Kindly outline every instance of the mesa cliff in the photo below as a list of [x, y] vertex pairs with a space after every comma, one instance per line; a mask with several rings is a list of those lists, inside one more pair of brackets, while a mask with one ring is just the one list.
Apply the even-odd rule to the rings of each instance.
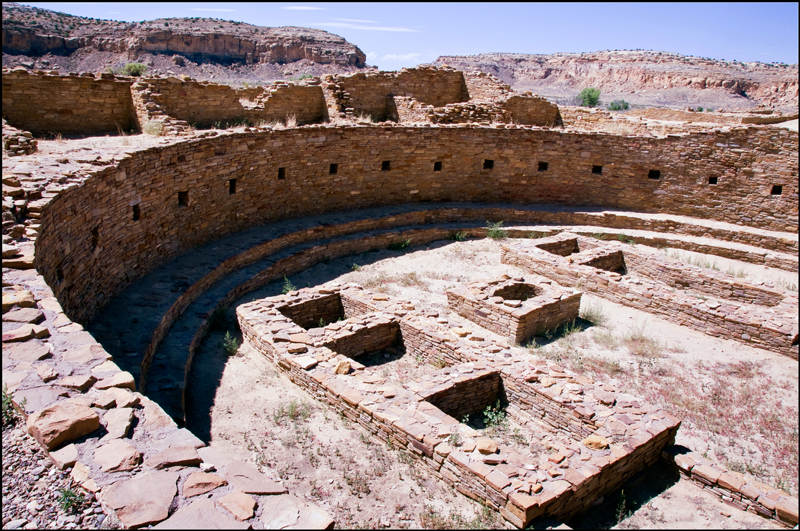
[[150, 56], [179, 56], [172, 61], [176, 68], [191, 63], [209, 63], [227, 66], [268, 64], [281, 65], [303, 61], [324, 65], [343, 67], [345, 71], [364, 68], [366, 56], [358, 47], [335, 35], [321, 30], [295, 27], [267, 28], [239, 22], [204, 18], [171, 18], [129, 23], [73, 16], [52, 11], [13, 4], [4, 4], [2, 38], [4, 67], [40, 63], [41, 68], [58, 64], [61, 70], [97, 71], [129, 61], [146, 59]]
[[748, 108], [760, 105], [787, 111], [798, 108], [798, 66], [774, 63], [744, 63], [653, 51], [601, 51], [581, 54], [559, 53], [550, 55], [503, 53], [490, 53], [467, 56], [439, 56], [433, 64], [450, 66], [460, 70], [478, 70], [493, 74], [518, 90], [530, 90], [549, 98], [562, 99], [559, 103], [565, 103], [583, 88], [594, 87], [601, 90], [604, 100], [615, 97], [622, 97], [633, 104], [644, 98], [650, 104], [703, 103], [707, 106]]

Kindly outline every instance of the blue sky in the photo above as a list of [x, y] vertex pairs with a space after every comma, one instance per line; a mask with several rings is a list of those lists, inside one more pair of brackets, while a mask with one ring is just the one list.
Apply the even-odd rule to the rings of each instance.
[[35, 2], [24, 4], [81, 16], [126, 21], [137, 21], [168, 17], [208, 17], [239, 21], [262, 26], [297, 26], [319, 28], [341, 36], [357, 46], [368, 55], [367, 63], [386, 71], [430, 62], [440, 55], [465, 55], [493, 52], [533, 53], [584, 52], [613, 49], [647, 49], [727, 60], [798, 63], [798, 3], [400, 3], [135, 3]]

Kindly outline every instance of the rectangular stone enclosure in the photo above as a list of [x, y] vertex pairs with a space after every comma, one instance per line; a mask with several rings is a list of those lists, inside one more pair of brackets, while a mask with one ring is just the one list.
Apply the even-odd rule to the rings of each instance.
[[[318, 288], [308, 288], [238, 306], [237, 315], [245, 339], [318, 400], [328, 404], [381, 440], [409, 454], [432, 475], [498, 512], [508, 521], [521, 529], [540, 516], [567, 518], [589, 509], [592, 503], [659, 458], [663, 449], [674, 441], [680, 421], [661, 409], [570, 372], [550, 362], [512, 351], [507, 344], [484, 339], [483, 334], [450, 324], [435, 312], [416, 311], [415, 305], [352, 285], [331, 284]], [[423, 376], [392, 381], [388, 371], [362, 357], [391, 345], [426, 371]], [[520, 433], [514, 439], [501, 432], [473, 428], [456, 420], [500, 404], [505, 408], [509, 422]], [[504, 279], [492, 289], [515, 300], [540, 297], [539, 289], [553, 296], [560, 290], [559, 302], [579, 294], [551, 285]]]
[[725, 337], [798, 359], [798, 297], [796, 292], [754, 283], [712, 269], [691, 265], [668, 257], [661, 253], [640, 249], [631, 242], [605, 241], [566, 232], [537, 240], [520, 240], [502, 244], [501, 261], [547, 278], [566, 286], [579, 286], [582, 291], [651, 313], [716, 337]]
[[575, 320], [579, 315], [581, 294], [576, 290], [553, 285], [552, 281], [546, 279], [529, 277], [503, 278], [481, 282], [476, 282], [463, 287], [454, 288], [447, 291], [448, 307], [453, 311], [486, 329], [505, 337], [517, 344], [522, 344], [533, 336], [539, 334]]

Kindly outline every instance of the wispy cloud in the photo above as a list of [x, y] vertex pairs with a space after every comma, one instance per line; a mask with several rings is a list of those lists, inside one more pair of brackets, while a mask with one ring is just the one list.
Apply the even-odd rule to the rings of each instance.
[[373, 24], [378, 23], [378, 21], [366, 20], [354, 19], [336, 18], [332, 19], [334, 20], [347, 22], [364, 23]]
[[221, 12], [233, 12], [237, 11], [236, 9], [216, 8], [192, 8], [189, 10], [196, 11], [202, 11]]
[[325, 9], [320, 7], [306, 6], [282, 6], [281, 9], [292, 10], [323, 10]]
[[370, 52], [366, 54], [366, 58], [369, 60], [375, 60], [378, 58], [378, 54], [375, 52]]
[[401, 27], [371, 26], [367, 26], [343, 22], [328, 22], [326, 23], [316, 23], [312, 25], [315, 26], [326, 27], [324, 26], [352, 29], [356, 29], [380, 31], [399, 32], [419, 32], [419, 30]]
[[414, 60], [420, 57], [421, 53], [409, 53], [404, 55], [390, 54], [384, 56], [381, 60], [384, 61], [409, 61]]

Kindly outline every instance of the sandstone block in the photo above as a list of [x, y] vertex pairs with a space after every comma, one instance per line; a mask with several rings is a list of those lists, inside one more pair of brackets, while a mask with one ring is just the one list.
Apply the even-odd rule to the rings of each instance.
[[15, 305], [22, 308], [35, 308], [36, 306], [35, 298], [31, 292], [26, 290], [18, 290], [20, 291], [8, 292], [3, 292], [2, 297], [2, 312], [5, 313], [12, 309]]
[[163, 520], [169, 516], [169, 508], [177, 491], [178, 473], [161, 471], [138, 476], [132, 479], [117, 482], [103, 489], [101, 493], [101, 499], [111, 507], [117, 511], [117, 515], [126, 527], [133, 528], [154, 524]]
[[345, 374], [343, 375], [349, 374], [351, 369], [351, 365], [349, 361], [343, 360], [345, 361], [339, 361], [336, 366], [334, 370], [334, 374]]
[[184, 482], [182, 490], [183, 496], [187, 498], [206, 493], [219, 487], [227, 484], [226, 480], [218, 475], [201, 472], [196, 472], [189, 475]]
[[128, 371], [122, 371], [109, 378], [102, 379], [95, 384], [95, 388], [103, 390], [115, 387], [122, 388], [126, 388], [135, 391], [135, 382], [133, 377]]
[[194, 501], [190, 504], [180, 509], [167, 519], [153, 527], [156, 529], [247, 529], [251, 526], [243, 522], [240, 522], [224, 513], [217, 510], [213, 500], [206, 498], [202, 498]]
[[103, 415], [103, 420], [106, 425], [107, 434], [100, 441], [105, 442], [115, 439], [120, 439], [126, 437], [131, 426], [134, 416], [134, 410], [131, 408], [116, 408], [108, 411]]
[[798, 526], [798, 500], [795, 498], [788, 498], [784, 497], [778, 501], [775, 507], [778, 519], [785, 523], [789, 524], [791, 526]]
[[157, 469], [161, 469], [173, 466], [194, 466], [199, 465], [202, 461], [195, 447], [191, 446], [179, 446], [169, 448], [146, 460], [145, 464]]
[[261, 519], [265, 529], [333, 529], [334, 520], [323, 510], [315, 504], [304, 501], [292, 495], [284, 494], [277, 496], [269, 496], [263, 503], [263, 508]]
[[476, 446], [478, 450], [482, 454], [492, 454], [497, 452], [498, 448], [497, 443], [493, 439], [485, 437], [481, 437], [476, 440]]
[[253, 517], [256, 501], [253, 497], [239, 491], [235, 491], [217, 500], [217, 504], [221, 507], [229, 511], [238, 521], [243, 521]]
[[65, 377], [55, 382], [55, 384], [60, 386], [78, 390], [82, 392], [89, 388], [96, 380], [95, 377], [87, 374], [88, 375], [73, 375]]
[[141, 455], [134, 446], [120, 439], [115, 439], [105, 445], [95, 449], [94, 455], [94, 459], [104, 472], [114, 472], [130, 470], [134, 469], [141, 461]]
[[45, 382], [48, 382], [56, 378], [57, 378], [58, 374], [53, 368], [48, 365], [44, 364], [38, 364], [34, 366], [38, 376]]
[[4, 354], [7, 354], [12, 360], [21, 361], [38, 361], [45, 358], [50, 357], [50, 350], [47, 345], [33, 341], [28, 341], [26, 342], [9, 346], [3, 345]]
[[241, 461], [235, 461], [229, 465], [225, 476], [229, 483], [242, 492], [252, 494], [281, 494], [286, 492], [286, 488], [279, 482], [275, 481], [261, 473], [252, 466]]
[[610, 445], [610, 441], [606, 438], [595, 435], [591, 435], [581, 442], [589, 448], [596, 450], [602, 450], [606, 448]]
[[74, 444], [70, 444], [58, 450], [50, 451], [49, 456], [51, 459], [59, 469], [63, 470], [75, 464], [78, 458], [78, 454], [77, 449]]
[[100, 425], [98, 414], [90, 408], [73, 404], [54, 404], [29, 416], [27, 423], [27, 431], [32, 436], [45, 448], [49, 450], [55, 449], [63, 443], [74, 440], [91, 433], [98, 429]]

